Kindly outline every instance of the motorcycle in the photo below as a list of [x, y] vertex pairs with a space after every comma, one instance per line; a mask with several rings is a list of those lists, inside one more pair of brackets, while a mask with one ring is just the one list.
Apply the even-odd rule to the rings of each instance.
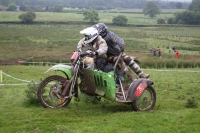
[[102, 97], [109, 100], [114, 101], [121, 103], [131, 104], [133, 111], [139, 111], [150, 110], [154, 107], [156, 100], [156, 93], [153, 87], [153, 83], [150, 79], [140, 78], [134, 81], [130, 80], [126, 74], [123, 74], [123, 80], [116, 75], [117, 64], [122, 56], [122, 52], [116, 62], [114, 66], [113, 71], [107, 72], [100, 71], [87, 66], [88, 65], [84, 64], [83, 57], [88, 56], [88, 52], [74, 52], [71, 58], [72, 62], [71, 65], [58, 64], [53, 66], [48, 69], [45, 73], [52, 71], [61, 71], [66, 76], [53, 75], [46, 78], [41, 82], [38, 88], [38, 93], [37, 91], [38, 98], [42, 106], [46, 108], [60, 108], [68, 105], [73, 97], [77, 97], [80, 92], [86, 94], [90, 96], [95, 96]]

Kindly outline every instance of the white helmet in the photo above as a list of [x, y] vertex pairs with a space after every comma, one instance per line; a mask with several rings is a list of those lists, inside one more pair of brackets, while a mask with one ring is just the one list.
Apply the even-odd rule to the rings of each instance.
[[84, 41], [85, 44], [91, 43], [93, 40], [97, 38], [99, 34], [97, 29], [93, 27], [90, 27], [85, 29], [81, 31], [80, 30], [80, 34], [83, 34], [85, 36]]

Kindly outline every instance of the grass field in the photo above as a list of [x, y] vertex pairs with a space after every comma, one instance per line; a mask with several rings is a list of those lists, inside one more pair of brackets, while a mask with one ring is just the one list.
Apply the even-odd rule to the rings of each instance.
[[[150, 24], [154, 25], [157, 24], [157, 19], [161, 18], [166, 19], [172, 17], [173, 17], [173, 13], [168, 13], [157, 15], [158, 16], [152, 19], [148, 17], [150, 16], [144, 16], [144, 14], [129, 13], [123, 12], [125, 13], [119, 13], [113, 12], [115, 13], [109, 12], [99, 12], [99, 16], [100, 20], [99, 21], [106, 23], [112, 23], [113, 16], [114, 17], [115, 17], [119, 15], [124, 15], [126, 16], [128, 20], [128, 24], [140, 24], [138, 25], [145, 24]], [[74, 12], [61, 13], [45, 12], [36, 12], [36, 18], [34, 21], [46, 22], [50, 21], [55, 22], [60, 22], [75, 21], [79, 21], [79, 22], [83, 21], [83, 14]], [[24, 12], [5, 12], [1, 11], [0, 14], [0, 22], [3, 22], [8, 21], [6, 22], [18, 21], [19, 23], [20, 19], [18, 17], [19, 15], [23, 13]]]
[[[123, 132], [130, 133], [134, 132], [149, 133], [155, 133], [159, 132], [166, 133], [172, 132], [176, 133], [180, 132], [185, 133], [191, 132], [194, 133], [198, 133], [200, 129], [199, 125], [200, 113], [199, 108], [186, 108], [185, 105], [188, 99], [194, 97], [196, 102], [199, 103], [200, 98], [199, 94], [200, 90], [200, 83], [198, 79], [200, 78], [200, 69], [165, 69], [165, 71], [155, 70], [157, 69], [143, 70], [147, 73], [151, 74], [151, 79], [155, 82], [154, 87], [157, 93], [157, 101], [154, 110], [142, 112], [133, 112], [131, 106], [110, 101], [104, 100], [96, 104], [88, 103], [84, 102], [84, 96], [81, 94], [79, 102], [73, 100], [66, 108], [58, 109], [46, 109], [41, 106], [28, 106], [26, 103], [25, 90], [28, 89], [27, 85], [18, 85], [0, 86], [0, 133], [14, 133], [18, 132], [23, 133], [28, 133], [32, 132], [37, 133], [42, 133], [46, 132], [53, 133], [57, 133], [61, 132], [66, 133], [70, 132], [73, 133], [91, 133], [95, 132], [100, 133], [110, 133], [114, 132], [119, 133]], [[39, 82], [41, 78], [44, 78], [43, 72], [49, 67], [47, 66], [0, 66], [0, 70], [7, 74], [19, 79]], [[3, 75], [3, 81], [1, 84], [17, 84], [26, 83]]]
[[[87, 97], [82, 94], [78, 103], [74, 98], [68, 107], [60, 109], [46, 109], [41, 106], [27, 104], [27, 99], [25, 91], [28, 89], [27, 83], [20, 80], [39, 82], [48, 75], [43, 75], [43, 73], [49, 66], [45, 64], [45, 66], [28, 64], [17, 66], [18, 60], [27, 61], [36, 61], [67, 62], [72, 53], [76, 48], [77, 43], [82, 37], [78, 32], [91, 24], [48, 24], [49, 21], [61, 22], [74, 21], [82, 21], [83, 15], [72, 12], [70, 13], [36, 13], [37, 17], [35, 21], [43, 21], [47, 24], [0, 24], [0, 41], [0, 65], [0, 70], [14, 78], [9, 77], [4, 74], [0, 86], [0, 132], [3, 133], [89, 133], [119, 133], [123, 132], [128, 133], [136, 132], [143, 133], [190, 133], [198, 133], [200, 129], [200, 112], [199, 108], [186, 108], [187, 100], [194, 98], [194, 102], [199, 104], [200, 78], [200, 27], [183, 27], [175, 25], [170, 26], [152, 27], [141, 27], [129, 26], [121, 27], [109, 25], [109, 30], [113, 31], [124, 39], [126, 45], [125, 52], [132, 56], [137, 56], [141, 62], [140, 66], [143, 68], [152, 68], [150, 69], [143, 69], [145, 73], [151, 74], [150, 79], [154, 81], [154, 87], [157, 93], [157, 101], [154, 110], [142, 112], [133, 112], [130, 105], [116, 103], [111, 101], [103, 100], [97, 104], [87, 103], [85, 101]], [[130, 24], [156, 24], [157, 18], [166, 18], [172, 16], [172, 13], [159, 15], [154, 19], [150, 19], [142, 14], [120, 13], [127, 15]], [[21, 21], [17, 18], [22, 12], [4, 12], [0, 11], [0, 22], [11, 21]], [[100, 12], [100, 22], [111, 23], [112, 17], [119, 14], [108, 12]], [[179, 50], [180, 56], [178, 60], [174, 58], [174, 53], [169, 53], [169, 46], [175, 46]], [[155, 57], [150, 51], [151, 48], [162, 49], [162, 57]]]
[[[1, 24], [0, 27], [1, 32], [0, 33], [0, 62], [4, 64], [10, 64], [6, 61], [14, 61], [16, 65], [18, 60], [33, 61], [58, 61], [64, 62], [68, 61], [73, 51], [75, 51], [77, 43], [82, 37], [79, 33], [79, 31], [91, 25], [65, 24], [34, 24], [30, 25], [14, 24]], [[169, 64], [174, 63], [170, 66], [176, 67], [176, 61], [173, 53], [169, 54], [169, 48], [174, 46], [179, 50], [180, 56], [179, 61], [185, 64], [189, 62], [190, 65], [185, 67], [195, 67], [200, 66], [200, 60], [199, 56], [200, 52], [200, 27], [181, 27], [177, 26], [169, 27], [137, 27], [131, 26], [121, 27], [109, 25], [109, 30], [113, 31], [124, 39], [125, 43], [125, 52], [131, 56], [137, 56], [142, 63], [142, 67], [154, 67], [156, 63], [162, 62], [162, 66], [166, 66], [165, 63]], [[162, 58], [154, 57], [150, 50], [151, 48], [161, 49], [162, 53]]]

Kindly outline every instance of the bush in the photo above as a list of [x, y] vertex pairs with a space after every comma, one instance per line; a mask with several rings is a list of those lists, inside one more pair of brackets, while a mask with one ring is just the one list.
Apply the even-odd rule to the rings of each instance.
[[157, 22], [157, 24], [165, 24], [165, 20], [163, 19], [158, 19]]
[[27, 13], [22, 13], [19, 17], [19, 19], [23, 20], [21, 21], [26, 23], [30, 23], [36, 18], [36, 14], [33, 12], [25, 12]]
[[174, 18], [169, 18], [167, 21], [168, 24], [174, 24]]
[[28, 88], [29, 89], [25, 90], [25, 102], [24, 103], [29, 106], [32, 105], [40, 105], [39, 100], [38, 102], [37, 92], [38, 88], [38, 84], [37, 84], [33, 82], [28, 84]]
[[186, 23], [182, 20], [180, 20], [176, 23], [179, 24], [184, 24]]
[[198, 106], [198, 104], [194, 97], [187, 99], [187, 104], [186, 102], [185, 107], [190, 108], [197, 108]]
[[122, 15], [118, 15], [118, 16], [113, 18], [112, 22], [114, 23], [112, 24], [121, 25], [126, 25], [128, 20], [126, 17], [127, 16]]

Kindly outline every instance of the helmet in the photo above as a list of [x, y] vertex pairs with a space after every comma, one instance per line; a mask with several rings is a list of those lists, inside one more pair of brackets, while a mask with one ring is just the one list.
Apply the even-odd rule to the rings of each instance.
[[84, 29], [81, 31], [80, 30], [80, 34], [83, 34], [85, 36], [84, 39], [84, 43], [86, 44], [90, 43], [97, 38], [99, 34], [97, 29], [94, 28], [94, 27], [91, 27]]
[[99, 23], [92, 26], [92, 27], [96, 28], [101, 36], [104, 37], [105, 37], [107, 33], [107, 29], [108, 29], [106, 25], [103, 23]]

